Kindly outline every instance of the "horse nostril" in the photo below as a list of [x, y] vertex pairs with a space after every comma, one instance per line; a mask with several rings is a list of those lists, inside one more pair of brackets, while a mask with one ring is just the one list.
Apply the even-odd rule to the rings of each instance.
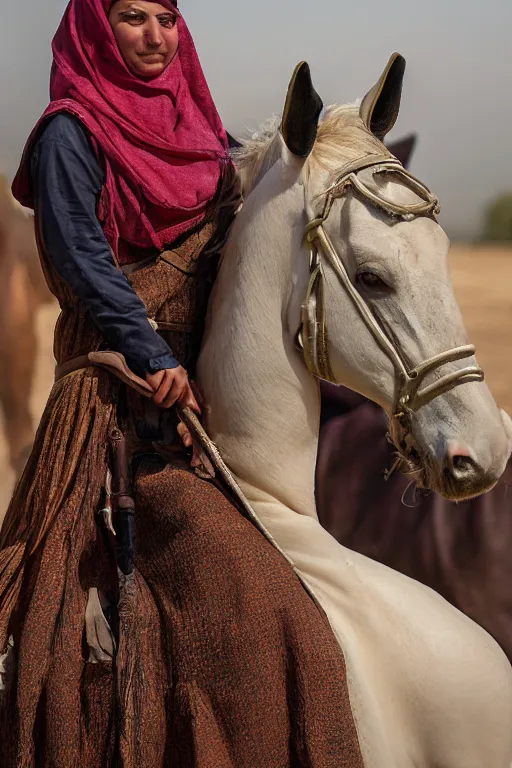
[[454, 470], [459, 474], [465, 474], [477, 468], [474, 462], [470, 457], [457, 455], [452, 458], [451, 464]]
[[[441, 494], [447, 498], [459, 501], [477, 496], [493, 487], [499, 477], [495, 472], [492, 466], [488, 469], [469, 447], [464, 443], [454, 440], [444, 442], [444, 457], [438, 465], [440, 478]], [[484, 459], [486, 454], [483, 452]]]
[[459, 480], [468, 479], [472, 476], [476, 476], [480, 471], [477, 464], [470, 454], [469, 450], [460, 444], [453, 443], [448, 446], [447, 457], [445, 472], [452, 475], [455, 479]]

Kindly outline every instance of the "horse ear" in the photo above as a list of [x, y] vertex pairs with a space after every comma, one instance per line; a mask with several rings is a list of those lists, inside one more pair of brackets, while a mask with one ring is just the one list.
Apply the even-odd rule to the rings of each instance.
[[323, 105], [322, 101], [313, 86], [309, 66], [306, 62], [301, 62], [296, 67], [289, 85], [281, 126], [281, 131], [285, 144], [293, 155], [304, 158], [310, 154], [316, 140], [318, 121]]
[[393, 127], [397, 119], [399, 111], [403, 81], [406, 63], [404, 58], [399, 53], [394, 53], [391, 57], [379, 80], [363, 99], [360, 109], [360, 115], [365, 125], [381, 141]]
[[399, 140], [390, 143], [386, 145], [391, 154], [399, 160], [405, 168], [408, 168], [417, 142], [417, 134], [412, 133]]

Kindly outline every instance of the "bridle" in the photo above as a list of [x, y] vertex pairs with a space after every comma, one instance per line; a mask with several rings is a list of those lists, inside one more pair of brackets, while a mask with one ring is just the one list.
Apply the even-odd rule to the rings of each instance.
[[[392, 217], [408, 220], [421, 216], [435, 217], [440, 211], [439, 201], [426, 186], [404, 168], [398, 160], [386, 155], [373, 154], [345, 165], [326, 192], [322, 214], [310, 219], [305, 229], [305, 236], [310, 248], [310, 273], [306, 297], [302, 306], [301, 325], [297, 335], [297, 342], [309, 371], [315, 377], [337, 383], [331, 369], [328, 352], [328, 336], [325, 311], [325, 294], [323, 258], [328, 262], [354, 304], [377, 343], [392, 361], [399, 377], [399, 390], [393, 414], [401, 421], [435, 398], [464, 383], [481, 381], [485, 378], [482, 369], [475, 365], [452, 372], [421, 388], [426, 377], [446, 364], [471, 357], [476, 353], [473, 345], [467, 345], [456, 347], [429, 358], [412, 369], [407, 368], [399, 351], [381, 328], [370, 308], [351, 281], [344, 265], [323, 225], [330, 213], [335, 199], [340, 198], [350, 190]], [[389, 201], [371, 191], [358, 175], [358, 171], [373, 168], [373, 173], [397, 173], [409, 188], [421, 198], [420, 202], [409, 205]]]

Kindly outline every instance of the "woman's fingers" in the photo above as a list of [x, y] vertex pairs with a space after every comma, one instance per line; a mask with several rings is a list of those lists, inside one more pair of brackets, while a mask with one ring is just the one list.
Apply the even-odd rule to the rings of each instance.
[[150, 385], [153, 389], [155, 393], [159, 388], [165, 375], [165, 369], [157, 372], [153, 374], [146, 373], [146, 380]]
[[183, 390], [179, 399], [180, 405], [183, 407], [188, 407], [194, 411], [198, 414], [200, 414], [201, 410], [196, 398], [190, 386], [189, 382], [187, 382], [187, 386]]
[[[158, 406], [166, 409], [171, 408], [177, 401], [183, 408], [188, 407], [199, 415], [201, 410], [198, 400], [201, 396], [196, 387], [192, 387], [188, 379], [187, 371], [180, 366], [174, 369], [166, 369], [155, 374], [147, 374], [146, 379], [154, 389], [153, 402]], [[191, 467], [200, 467], [204, 464], [201, 459], [201, 451], [194, 443], [193, 439], [186, 425], [181, 421], [176, 428], [185, 448], [193, 448], [193, 454], [191, 460]]]
[[178, 433], [185, 447], [189, 448], [193, 446], [193, 440], [191, 435], [188, 429], [184, 423], [180, 422], [177, 428]]
[[153, 402], [158, 406], [166, 409], [170, 408], [178, 401], [182, 407], [189, 407], [198, 414], [202, 412], [195, 394], [188, 379], [187, 373], [181, 365], [179, 367], [172, 369], [166, 369], [155, 374], [147, 374], [146, 379], [156, 391], [153, 397]]
[[165, 369], [166, 370], [159, 371], [153, 375], [146, 374], [146, 380], [154, 387], [155, 391], [152, 399], [155, 404], [160, 406], [167, 395], [172, 384], [171, 370]]
[[178, 433], [181, 438], [183, 443], [186, 448], [192, 448], [193, 450], [190, 462], [191, 467], [194, 468], [203, 467], [202, 451], [194, 441], [188, 429], [184, 423], [180, 422], [177, 428]]
[[165, 397], [161, 403], [161, 407], [167, 409], [171, 408], [179, 399], [186, 384], [186, 380], [184, 381], [180, 376], [174, 376], [171, 385], [169, 388]]
[[183, 387], [188, 381], [186, 371], [180, 366], [173, 369], [166, 369], [157, 373], [163, 374], [160, 379], [160, 383], [153, 396], [153, 400], [156, 405], [163, 408], [170, 408], [178, 398]]

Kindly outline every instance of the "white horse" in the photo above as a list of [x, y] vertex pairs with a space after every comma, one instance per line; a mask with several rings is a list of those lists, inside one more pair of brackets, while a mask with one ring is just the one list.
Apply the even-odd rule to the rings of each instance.
[[[290, 86], [281, 128], [248, 143], [239, 160], [246, 201], [234, 225], [211, 300], [197, 377], [205, 396], [208, 431], [269, 535], [293, 563], [298, 574], [325, 610], [346, 659], [352, 708], [366, 768], [508, 768], [512, 763], [512, 673], [505, 655], [489, 635], [427, 587], [341, 546], [319, 524], [315, 508], [314, 479], [320, 409], [317, 376], [327, 376], [375, 400], [388, 412], [400, 459], [419, 481], [452, 498], [466, 498], [490, 488], [502, 474], [510, 452], [511, 421], [499, 411], [472, 356], [450, 282], [447, 265], [448, 240], [435, 218], [436, 198], [394, 163], [381, 142], [397, 118], [405, 61], [394, 54], [381, 78], [359, 106], [329, 107], [318, 124], [321, 103], [312, 86], [307, 65], [299, 65]], [[303, 353], [296, 343], [302, 319]]]

